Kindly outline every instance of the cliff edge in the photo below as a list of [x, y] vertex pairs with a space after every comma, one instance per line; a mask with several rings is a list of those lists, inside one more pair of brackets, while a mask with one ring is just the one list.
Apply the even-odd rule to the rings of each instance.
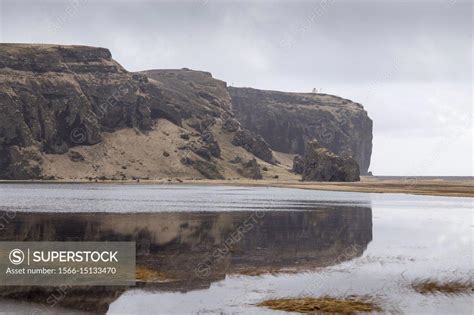
[[325, 94], [307, 93], [295, 93], [261, 90], [250, 88], [242, 88], [228, 87], [229, 92], [232, 98], [232, 104], [234, 113], [243, 126], [262, 136], [274, 151], [296, 154], [304, 154], [306, 143], [316, 138], [320, 144], [341, 157], [352, 157], [358, 162], [362, 176], [367, 173], [369, 168], [372, 150], [372, 122], [362, 105], [340, 97]]
[[372, 124], [362, 106], [333, 96], [277, 92], [229, 88], [225, 82], [214, 78], [207, 72], [186, 69], [152, 70], [137, 73], [129, 72], [113, 59], [109, 49], [95, 47], [31, 44], [0, 44], [0, 179], [87, 179], [91, 180], [160, 179], [178, 178], [191, 179], [235, 179], [240, 178], [297, 180], [299, 175], [291, 172], [293, 153], [303, 152], [305, 141], [317, 136], [321, 143], [340, 156], [353, 156], [360, 165], [363, 172], [367, 170], [370, 160]]

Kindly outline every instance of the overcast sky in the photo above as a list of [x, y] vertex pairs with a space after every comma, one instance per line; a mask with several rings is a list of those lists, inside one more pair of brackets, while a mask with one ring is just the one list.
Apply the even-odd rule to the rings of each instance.
[[109, 47], [114, 58], [130, 71], [150, 69], [185, 67], [212, 72], [213, 76], [234, 85], [277, 90], [310, 92], [314, 87], [325, 93], [334, 94], [362, 103], [374, 122], [374, 147], [370, 169], [377, 175], [473, 175], [472, 49], [472, 20], [473, 10], [471, 1], [452, 0], [438, 1], [345, 1], [341, 0], [285, 1], [105, 1], [80, 0], [70, 1], [42, 1], [0, 0], [0, 42], [75, 44]]

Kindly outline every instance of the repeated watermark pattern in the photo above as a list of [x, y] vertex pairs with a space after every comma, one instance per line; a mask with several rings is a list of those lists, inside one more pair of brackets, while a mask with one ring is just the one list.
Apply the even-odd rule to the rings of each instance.
[[67, 0], [66, 3], [66, 7], [64, 11], [59, 15], [53, 18], [50, 22], [48, 26], [49, 33], [50, 32], [55, 33], [61, 29], [81, 8], [85, 5], [88, 0]]
[[467, 130], [472, 130], [474, 117], [471, 117], [471, 121], [467, 125], [463, 127], [453, 127], [449, 128], [444, 137], [436, 144], [435, 149], [432, 150], [430, 154], [425, 155], [425, 158], [418, 164], [419, 166], [412, 172], [412, 176], [408, 176], [404, 179], [406, 183], [405, 188], [409, 190], [417, 187], [419, 179], [417, 176], [427, 170], [435, 163], [436, 159], [439, 155], [440, 152], [442, 152], [448, 148], [452, 141], [463, 134]]
[[[133, 88], [132, 82], [128, 81], [120, 85], [119, 85], [117, 89], [99, 105], [94, 113], [90, 112], [86, 113], [84, 117], [89, 123], [93, 123], [98, 120], [102, 119], [106, 116], [110, 109], [118, 105], [121, 99], [127, 95]], [[83, 144], [87, 142], [87, 131], [85, 127], [82, 126], [73, 128], [70, 132], [70, 139], [72, 143], [79, 145]], [[132, 80], [139, 81], [141, 77], [137, 75], [132, 75]]]
[[320, 118], [315, 119], [313, 123], [308, 126], [309, 134], [315, 135], [317, 140], [324, 144], [329, 145], [336, 141], [336, 133], [337, 129], [343, 126], [347, 125], [348, 121], [346, 117], [342, 115], [342, 117], [337, 118], [337, 126], [329, 126], [328, 122]]
[[[350, 260], [357, 257], [363, 249], [360, 245], [356, 244], [351, 244], [350, 246], [346, 247], [340, 255], [330, 262], [329, 266], [337, 265]], [[324, 279], [325, 275], [321, 273], [315, 273], [315, 279], [304, 288], [301, 292], [300, 296], [311, 296], [316, 290], [321, 290], [324, 284]]]
[[[105, 116], [110, 109], [118, 104], [121, 99], [128, 94], [132, 87], [132, 83], [127, 81], [126, 83], [122, 84], [102, 103], [98, 106], [97, 111], [94, 116], [92, 112], [85, 116], [85, 119], [89, 121], [93, 121], [95, 116], [99, 120], [105, 117]], [[135, 74], [132, 78], [135, 78]]]
[[300, 25], [293, 31], [288, 33], [286, 37], [280, 41], [279, 45], [285, 49], [291, 49], [297, 40], [301, 39], [310, 29], [315, 22], [329, 11], [330, 7], [337, 1], [335, 0], [319, 0], [317, 4], [313, 7], [309, 14], [301, 25]]
[[390, 70], [379, 77], [374, 81], [368, 84], [367, 92], [367, 96], [366, 99], [368, 100], [372, 95], [378, 88], [378, 86], [382, 84], [382, 82], [386, 82], [386, 81], [394, 79], [396, 74], [400, 71], [399, 67], [398, 62], [395, 58], [392, 63], [391, 62], [392, 67]]
[[[358, 257], [364, 249], [362, 246], [354, 243], [348, 246], [333, 260], [328, 263], [327, 266], [335, 266]], [[329, 277], [329, 275], [324, 274], [324, 275], [319, 272], [313, 272], [310, 274], [314, 275], [314, 279], [310, 283], [306, 283], [301, 291], [297, 296], [314, 296], [315, 292], [323, 289], [325, 277]], [[247, 291], [235, 298], [230, 302], [234, 303], [238, 303], [239, 300], [244, 300], [250, 296], [255, 294], [254, 292], [245, 290]], [[306, 270], [301, 270], [304, 272]], [[260, 297], [257, 298], [260, 300]]]
[[242, 222], [234, 231], [225, 240], [222, 246], [216, 249], [211, 253], [203, 260], [196, 266], [194, 271], [196, 275], [200, 278], [204, 278], [208, 277], [211, 273], [212, 267], [223, 260], [230, 252], [234, 246], [238, 243], [244, 238], [247, 233], [254, 229], [254, 228], [259, 221], [263, 219], [265, 215], [265, 211], [255, 211]]
[[[60, 307], [60, 303], [66, 299], [69, 293], [73, 288], [75, 283], [81, 275], [77, 274], [76, 275], [72, 275], [69, 279], [60, 285], [54, 288], [52, 292], [47, 296], [44, 302], [30, 312], [30, 315], [40, 315], [57, 314], [57, 310], [53, 309], [56, 307]], [[96, 246], [96, 250], [106, 250], [107, 248], [106, 242], [101, 242], [103, 243], [98, 243], [98, 246]]]
[[70, 139], [74, 144], [78, 144], [78, 145], [82, 144], [86, 142], [87, 138], [86, 130], [83, 128], [76, 127], [78, 128], [73, 128], [70, 133]]
[[8, 211], [4, 211], [0, 212], [0, 231], [1, 231], [5, 230], [8, 224], [9, 224], [15, 219], [16, 215], [16, 211], [10, 210], [6, 210]]

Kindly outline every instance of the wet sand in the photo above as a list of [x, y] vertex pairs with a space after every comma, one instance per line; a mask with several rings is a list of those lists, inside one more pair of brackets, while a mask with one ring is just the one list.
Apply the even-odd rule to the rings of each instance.
[[474, 180], [470, 179], [462, 180], [440, 179], [421, 179], [417, 178], [397, 179], [381, 179], [374, 177], [363, 177], [360, 182], [313, 182], [291, 181], [244, 180], [230, 181], [199, 181], [200, 183], [226, 185], [261, 186], [280, 187], [319, 190], [374, 193], [400, 193], [422, 195], [462, 197], [474, 197]]

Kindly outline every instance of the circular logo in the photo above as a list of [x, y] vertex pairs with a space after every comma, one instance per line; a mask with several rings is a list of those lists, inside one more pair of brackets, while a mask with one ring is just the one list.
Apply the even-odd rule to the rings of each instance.
[[41, 315], [46, 314], [45, 311], [42, 310], [38, 308], [34, 309], [33, 311], [31, 311], [30, 315]]
[[17, 265], [21, 264], [24, 261], [25, 255], [23, 251], [19, 249], [14, 249], [10, 251], [9, 255], [9, 259], [12, 264]]
[[209, 276], [211, 269], [209, 265], [202, 263], [201, 263], [196, 267], [195, 272], [195, 274], [200, 278], [205, 278]]
[[86, 131], [82, 128], [75, 128], [71, 130], [70, 134], [70, 138], [73, 143], [78, 144], [83, 144], [87, 139]]
[[334, 132], [331, 130], [325, 127], [323, 127], [320, 132], [319, 137], [322, 142], [327, 143], [331, 143], [334, 139]]
[[286, 49], [290, 49], [292, 45], [292, 41], [289, 39], [282, 39], [280, 42], [280, 46]]

